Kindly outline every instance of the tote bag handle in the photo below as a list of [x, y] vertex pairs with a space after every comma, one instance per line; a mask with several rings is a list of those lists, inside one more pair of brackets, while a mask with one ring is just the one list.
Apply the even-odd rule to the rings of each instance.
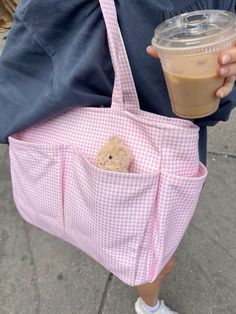
[[124, 43], [118, 22], [117, 14], [114, 0], [99, 0], [102, 12], [106, 27], [108, 42], [113, 66], [115, 74], [115, 78], [113, 91], [112, 98], [112, 108], [122, 110], [126, 110], [132, 112], [136, 112], [140, 109], [139, 102], [133, 78]]

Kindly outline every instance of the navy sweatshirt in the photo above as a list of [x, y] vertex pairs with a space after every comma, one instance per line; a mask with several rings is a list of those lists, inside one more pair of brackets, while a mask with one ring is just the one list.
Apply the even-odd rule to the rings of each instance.
[[[7, 143], [7, 136], [74, 106], [92, 106], [103, 105], [110, 106], [114, 77], [107, 41], [105, 26], [98, 0], [72, 0], [68, 1], [48, 0], [23, 0], [17, 9], [13, 27], [8, 37], [6, 47], [0, 59], [0, 143]], [[140, 102], [141, 109], [151, 112], [171, 117], [175, 117], [171, 110], [170, 102], [160, 63], [147, 55], [146, 48], [150, 43], [155, 27], [165, 20], [181, 13], [204, 9], [223, 9], [235, 12], [236, 0], [116, 0], [119, 23], [126, 47]], [[209, 117], [195, 120], [195, 123], [201, 126], [200, 139], [200, 154], [204, 162], [206, 151], [206, 125], [213, 125], [222, 120], [227, 120], [232, 109], [236, 103], [236, 89], [230, 95], [222, 100], [218, 111]]]

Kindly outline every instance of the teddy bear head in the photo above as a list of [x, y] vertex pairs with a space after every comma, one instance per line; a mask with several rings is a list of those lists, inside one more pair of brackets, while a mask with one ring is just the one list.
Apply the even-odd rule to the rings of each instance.
[[103, 169], [112, 171], [117, 172], [128, 172], [128, 169], [132, 160], [132, 155], [128, 148], [124, 146], [121, 140], [118, 136], [112, 136], [102, 147], [99, 152], [96, 159], [96, 166]]

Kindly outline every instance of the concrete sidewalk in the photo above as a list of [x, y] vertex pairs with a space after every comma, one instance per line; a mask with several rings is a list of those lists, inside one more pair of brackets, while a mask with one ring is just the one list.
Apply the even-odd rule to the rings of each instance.
[[[90, 258], [72, 246], [24, 222], [17, 212], [13, 202], [11, 190], [7, 147], [1, 144], [0, 149], [0, 314], [130, 314], [134, 314], [133, 305], [136, 299], [136, 293], [135, 289], [128, 287], [107, 272]], [[195, 216], [177, 253], [177, 264], [174, 272], [164, 283], [161, 295], [168, 305], [179, 311], [180, 314], [230, 314], [236, 313], [236, 217], [235, 213], [236, 205], [236, 142], [235, 138], [236, 130], [236, 112], [234, 112], [229, 123], [221, 124], [214, 128], [210, 129], [209, 153], [208, 158], [209, 176]]]

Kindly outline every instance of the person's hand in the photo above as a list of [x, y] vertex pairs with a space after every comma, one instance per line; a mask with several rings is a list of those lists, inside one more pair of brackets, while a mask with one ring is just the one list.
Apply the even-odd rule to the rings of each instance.
[[217, 72], [220, 77], [225, 78], [224, 85], [217, 91], [216, 95], [218, 98], [222, 98], [228, 95], [232, 90], [233, 89], [236, 78], [236, 48], [232, 48], [225, 51], [220, 54], [218, 60], [219, 65], [217, 69]]
[[[234, 86], [234, 84], [236, 80], [236, 48], [232, 48], [221, 53], [218, 58], [218, 64], [217, 73], [219, 77], [225, 78], [224, 84], [221, 88], [217, 90], [216, 95], [219, 98], [223, 98], [230, 94]], [[159, 57], [155, 49], [150, 46], [148, 47], [147, 48], [147, 52], [150, 56], [154, 58], [159, 59]]]
[[146, 50], [149, 55], [154, 58], [159, 59], [159, 57], [156, 50], [151, 46], [148, 46]]

